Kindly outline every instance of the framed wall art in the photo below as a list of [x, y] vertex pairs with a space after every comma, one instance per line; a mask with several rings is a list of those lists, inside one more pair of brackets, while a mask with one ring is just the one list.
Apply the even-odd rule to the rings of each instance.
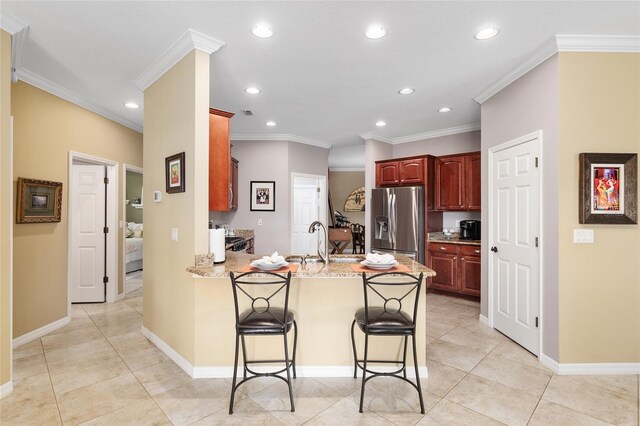
[[23, 178], [18, 178], [17, 189], [17, 204], [16, 221], [18, 224], [25, 223], [38, 223], [61, 222], [62, 189], [62, 182], [57, 182], [40, 180]]
[[165, 158], [166, 178], [166, 193], [174, 193], [185, 192], [185, 153], [183, 152]]
[[637, 224], [637, 154], [625, 153], [621, 154], [597, 153], [580, 153], [579, 158], [579, 224]]
[[250, 181], [250, 196], [251, 194], [250, 207], [250, 211], [275, 211], [275, 181]]

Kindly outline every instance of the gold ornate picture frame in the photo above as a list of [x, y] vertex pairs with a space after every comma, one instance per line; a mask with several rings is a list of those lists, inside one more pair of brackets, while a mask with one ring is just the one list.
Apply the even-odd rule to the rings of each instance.
[[62, 189], [62, 182], [57, 182], [24, 178], [18, 178], [17, 189], [17, 202], [16, 223], [20, 224], [27, 223], [48, 223], [61, 221]]

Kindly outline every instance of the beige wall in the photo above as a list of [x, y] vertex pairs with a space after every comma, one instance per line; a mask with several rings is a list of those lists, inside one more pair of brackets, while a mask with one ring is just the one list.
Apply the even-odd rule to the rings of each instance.
[[141, 197], [143, 175], [132, 171], [126, 171], [126, 199], [130, 201], [126, 206], [126, 221], [130, 222], [143, 223], [143, 210], [132, 206], [135, 198]]
[[[142, 166], [142, 135], [139, 133], [27, 84], [20, 82], [12, 86], [11, 106], [14, 119], [14, 182], [20, 177], [58, 181], [63, 183], [62, 218], [61, 223], [27, 224], [14, 224], [14, 257], [13, 332], [15, 338], [67, 316], [68, 180], [68, 151], [74, 151], [127, 164]], [[118, 267], [122, 268], [123, 239], [120, 234]], [[123, 199], [120, 187], [118, 200]]]
[[[640, 53], [559, 53], [560, 131], [560, 169], [558, 183], [560, 189], [559, 206], [560, 310], [560, 359], [561, 363], [600, 362], [640, 362], [640, 225], [579, 225], [578, 220], [578, 154], [582, 152], [640, 153]], [[573, 244], [573, 229], [595, 229], [595, 244]]]
[[[145, 268], [144, 285], [145, 289], [143, 322], [145, 327], [165, 342], [191, 363], [195, 363], [195, 344], [194, 286], [193, 279], [184, 269], [194, 263], [194, 254], [207, 253], [208, 158], [209, 55], [199, 50], [193, 50], [144, 92], [144, 200], [151, 200], [153, 190], [163, 191], [162, 203], [146, 203], [144, 208]], [[165, 157], [185, 151], [185, 192], [171, 194], [165, 193]], [[172, 228], [178, 228], [178, 242], [171, 239]], [[197, 344], [208, 345], [209, 341]]]
[[11, 165], [10, 127], [11, 105], [11, 35], [0, 29], [0, 386], [11, 381], [11, 313], [10, 250], [12, 226], [11, 215], [13, 209], [11, 191], [12, 186]]
[[[331, 171], [329, 174], [329, 185], [334, 209], [341, 212], [350, 219], [351, 223], [358, 223], [364, 225], [365, 221], [365, 212], [345, 212], [344, 207], [347, 198], [353, 190], [365, 185], [365, 175], [364, 171]], [[365, 209], [367, 200], [365, 196]]]

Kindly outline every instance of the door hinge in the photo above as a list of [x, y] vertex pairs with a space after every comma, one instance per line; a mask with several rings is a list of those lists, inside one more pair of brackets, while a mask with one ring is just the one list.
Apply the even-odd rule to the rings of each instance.
[[109, 179], [108, 177], [104, 177], [104, 184], [109, 184]]
[[103, 283], [106, 284], [109, 282], [109, 278], [106, 276], [104, 276], [103, 279]]
[[103, 233], [106, 234], [110, 233], [109, 232], [109, 228], [108, 227], [104, 227], [103, 229]]
[[538, 237], [535, 237], [535, 247], [538, 247], [539, 246], [539, 242]]
[[535, 325], [537, 329], [539, 326], [539, 319], [537, 316], [535, 319]]
[[537, 157], [535, 157], [535, 167], [538, 168], [539, 166], [539, 158]]

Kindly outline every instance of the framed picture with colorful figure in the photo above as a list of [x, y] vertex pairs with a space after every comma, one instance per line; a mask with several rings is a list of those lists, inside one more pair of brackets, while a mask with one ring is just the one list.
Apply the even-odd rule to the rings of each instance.
[[166, 193], [174, 193], [185, 192], [185, 153], [183, 152], [165, 158], [166, 176]]

